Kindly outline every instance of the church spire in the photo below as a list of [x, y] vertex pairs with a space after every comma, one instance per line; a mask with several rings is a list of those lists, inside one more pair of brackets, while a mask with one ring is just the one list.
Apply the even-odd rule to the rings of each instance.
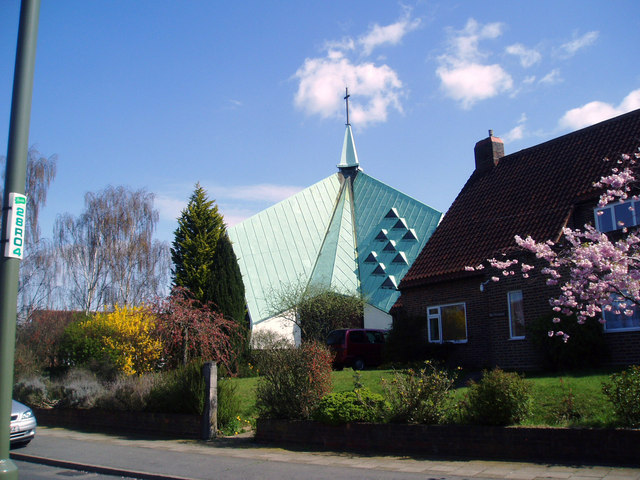
[[344, 98], [346, 105], [346, 116], [347, 120], [346, 127], [340, 163], [337, 165], [340, 170], [347, 169], [351, 169], [359, 167], [359, 163], [357, 153], [349, 119], [349, 97], [348, 88], [346, 88], [346, 94]]

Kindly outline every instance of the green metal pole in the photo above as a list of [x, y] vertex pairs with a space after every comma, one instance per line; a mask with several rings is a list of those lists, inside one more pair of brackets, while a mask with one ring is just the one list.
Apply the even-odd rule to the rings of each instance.
[[[40, 4], [40, 0], [22, 0], [21, 6], [10, 121], [3, 206], [9, 206], [9, 193], [25, 194], [25, 190], [30, 118], [38, 27]], [[5, 257], [5, 245], [8, 237], [7, 226], [8, 208], [2, 208], [2, 243], [0, 255], [0, 461], [0, 480], [18, 480], [18, 467], [9, 459], [10, 439], [9, 425], [10, 421], [13, 379], [19, 263], [20, 259]]]

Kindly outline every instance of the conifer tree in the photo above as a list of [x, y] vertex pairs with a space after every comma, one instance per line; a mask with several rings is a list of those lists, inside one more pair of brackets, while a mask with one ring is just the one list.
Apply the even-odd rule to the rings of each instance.
[[217, 306], [219, 312], [223, 314], [225, 318], [233, 320], [240, 325], [244, 326], [244, 321], [246, 313], [245, 302], [245, 292], [242, 277], [234, 251], [230, 239], [225, 231], [219, 238], [216, 246], [212, 268], [212, 276], [210, 285], [208, 298]]
[[212, 272], [215, 251], [218, 240], [225, 230], [224, 221], [214, 200], [209, 200], [205, 191], [198, 182], [187, 206], [181, 213], [171, 250], [173, 265], [173, 286], [187, 288], [194, 298], [203, 304], [211, 300], [208, 295]]

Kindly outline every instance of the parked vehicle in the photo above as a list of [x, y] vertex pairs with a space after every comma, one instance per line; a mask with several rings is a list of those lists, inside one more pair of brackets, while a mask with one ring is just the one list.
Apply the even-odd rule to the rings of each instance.
[[17, 445], [27, 445], [35, 436], [37, 423], [36, 422], [35, 416], [30, 408], [12, 399], [12, 406], [10, 426], [10, 443], [12, 446]]
[[340, 369], [346, 366], [359, 370], [369, 366], [376, 366], [382, 363], [383, 355], [383, 351], [386, 341], [387, 330], [375, 329], [342, 329], [331, 331], [327, 338], [327, 345], [334, 355], [334, 359], [333, 364], [335, 369]]

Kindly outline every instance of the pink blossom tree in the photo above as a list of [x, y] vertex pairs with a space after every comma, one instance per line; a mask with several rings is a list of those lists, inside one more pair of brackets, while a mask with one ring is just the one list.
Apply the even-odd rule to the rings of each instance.
[[[611, 234], [601, 233], [588, 223], [581, 229], [564, 228], [562, 240], [556, 243], [550, 240], [538, 241], [528, 236], [524, 239], [516, 235], [515, 242], [523, 251], [532, 253], [545, 265], [540, 271], [546, 278], [547, 285], [558, 285], [561, 293], [549, 301], [555, 312], [567, 315], [575, 314], [581, 325], [589, 318], [596, 318], [604, 324], [603, 312], [613, 312], [617, 315], [633, 316], [635, 307], [640, 306], [640, 238], [638, 229], [618, 221], [619, 230]], [[616, 202], [629, 205], [629, 210], [633, 213], [633, 204], [627, 200], [638, 200], [638, 195], [631, 195], [636, 183], [635, 165], [640, 155], [637, 151], [634, 155], [622, 155], [610, 173], [594, 183], [594, 187], [604, 189], [597, 206], [604, 207]], [[492, 258], [487, 260], [489, 265], [499, 270], [503, 278], [518, 274], [527, 279], [535, 266], [505, 256], [501, 259]], [[565, 342], [570, 337], [562, 331], [548, 331], [549, 336], [562, 336]], [[483, 264], [473, 267], [465, 267], [469, 271], [483, 269]], [[493, 276], [490, 280], [499, 281], [500, 276]], [[560, 318], [554, 318], [554, 323], [560, 323]]]

